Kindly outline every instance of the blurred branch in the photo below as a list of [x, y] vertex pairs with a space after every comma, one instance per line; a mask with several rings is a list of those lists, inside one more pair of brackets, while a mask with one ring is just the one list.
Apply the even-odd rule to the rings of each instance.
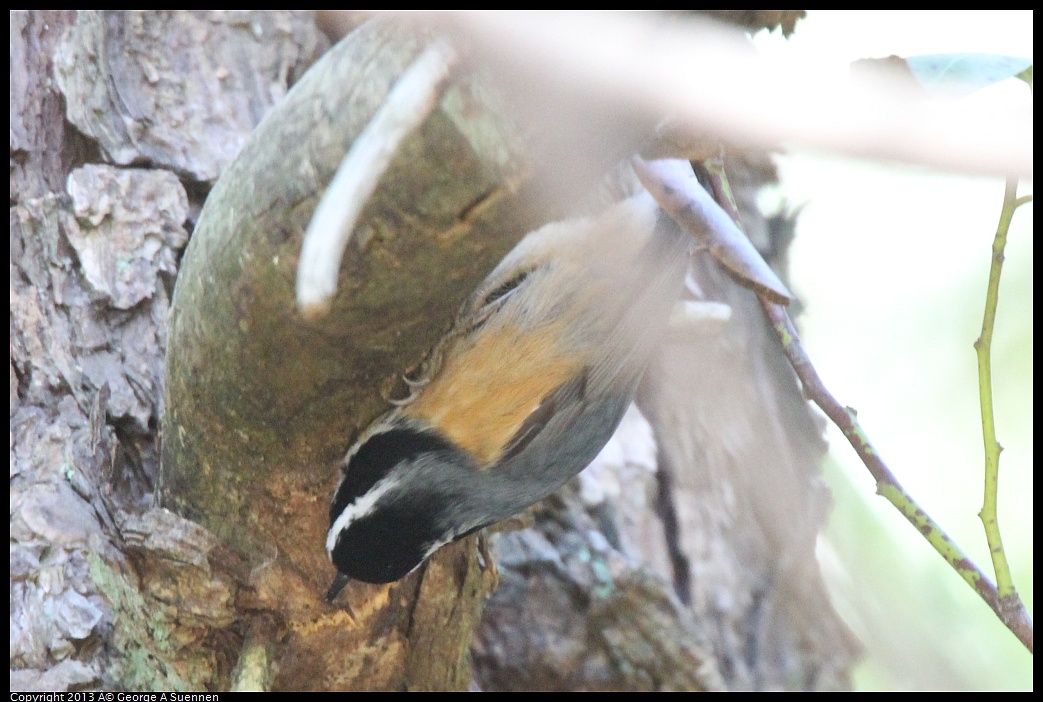
[[380, 181], [404, 139], [426, 119], [440, 99], [456, 59], [455, 51], [444, 42], [434, 42], [424, 49], [399, 79], [380, 108], [350, 148], [318, 205], [304, 237], [296, 282], [297, 306], [308, 319], [325, 315], [336, 290], [342, 258], [359, 215]]
[[667, 114], [697, 132], [709, 132], [727, 140], [758, 148], [776, 147], [780, 142], [857, 157], [901, 161], [968, 173], [1025, 176], [1032, 174], [1032, 111], [1003, 116], [988, 113], [974, 104], [939, 98], [923, 99], [893, 83], [839, 84], [815, 63], [758, 59], [743, 33], [697, 17], [664, 21], [651, 14], [500, 12], [463, 11], [425, 15], [433, 21], [452, 28], [493, 62], [581, 94], [593, 91], [629, 115]]
[[1018, 203], [1016, 178], [1007, 178], [1000, 219], [992, 246], [992, 258], [981, 333], [974, 345], [977, 357], [979, 389], [985, 457], [985, 481], [983, 505], [979, 515], [983, 523], [993, 563], [1000, 598], [1012, 605], [1020, 605], [1020, 600], [1012, 579], [999, 527], [997, 506], [999, 462], [1002, 446], [997, 442], [993, 401], [991, 357], [992, 341], [998, 303], [999, 285], [1009, 227]]

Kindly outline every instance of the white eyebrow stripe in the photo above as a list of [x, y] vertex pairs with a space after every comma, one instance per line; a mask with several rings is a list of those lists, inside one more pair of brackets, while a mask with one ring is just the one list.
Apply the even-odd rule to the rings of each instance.
[[399, 485], [401, 481], [399, 479], [385, 478], [367, 492], [345, 508], [333, 523], [328, 533], [326, 545], [327, 551], [331, 554], [336, 545], [337, 539], [341, 532], [349, 526], [354, 521], [371, 513], [381, 497]]

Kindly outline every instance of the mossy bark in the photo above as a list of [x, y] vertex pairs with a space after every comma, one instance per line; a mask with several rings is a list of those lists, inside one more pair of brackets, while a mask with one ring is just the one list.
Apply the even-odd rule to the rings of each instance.
[[[427, 567], [391, 587], [354, 586], [347, 597], [356, 603], [354, 620], [321, 600], [333, 572], [324, 549], [329, 499], [338, 478], [337, 464], [355, 433], [388, 406], [382, 395], [395, 391], [396, 375], [418, 363], [444, 330], [461, 301], [530, 226], [531, 209], [522, 206], [527, 169], [510, 144], [508, 126], [478, 76], [462, 75], [418, 131], [405, 141], [363, 213], [342, 266], [339, 291], [327, 317], [307, 322], [295, 308], [294, 284], [302, 237], [315, 205], [347, 150], [424, 41], [398, 25], [380, 22], [359, 28], [312, 68], [260, 126], [212, 191], [184, 258], [173, 300], [167, 358], [163, 454], [163, 501], [245, 555], [254, 570], [243, 590], [244, 607], [277, 612], [283, 619], [286, 648], [275, 686], [290, 689], [368, 688], [461, 689], [469, 681], [467, 647], [483, 593], [472, 542], [441, 554]], [[430, 660], [433, 641], [447, 665], [411, 666], [419, 643]], [[373, 602], [401, 604], [377, 609]]]

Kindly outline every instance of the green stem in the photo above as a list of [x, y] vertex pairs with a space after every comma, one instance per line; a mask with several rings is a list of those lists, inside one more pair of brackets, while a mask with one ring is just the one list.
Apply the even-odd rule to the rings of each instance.
[[996, 437], [992, 382], [991, 348], [998, 302], [999, 286], [1008, 231], [1016, 206], [1017, 179], [1009, 178], [1006, 183], [1000, 219], [992, 247], [992, 258], [981, 333], [974, 345], [977, 354], [979, 390], [985, 455], [985, 480], [983, 506], [979, 514], [984, 526], [996, 577], [998, 591], [1001, 597], [1016, 597], [1016, 592], [1003, 545], [999, 526], [997, 505], [999, 460], [1002, 449]]

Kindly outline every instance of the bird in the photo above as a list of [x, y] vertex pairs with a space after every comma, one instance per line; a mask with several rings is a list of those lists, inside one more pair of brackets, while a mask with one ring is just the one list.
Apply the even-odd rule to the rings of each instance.
[[579, 472], [597, 455], [623, 418], [683, 287], [695, 241], [660, 209], [651, 195], [644, 190], [593, 215], [552, 222], [526, 235], [464, 302], [449, 333], [432, 353], [428, 376], [411, 384], [413, 393], [360, 433], [341, 464], [342, 473], [332, 501], [326, 548], [337, 573], [326, 597], [331, 603], [347, 582], [389, 583], [407, 576], [440, 547], [514, 515], [551, 494]]

